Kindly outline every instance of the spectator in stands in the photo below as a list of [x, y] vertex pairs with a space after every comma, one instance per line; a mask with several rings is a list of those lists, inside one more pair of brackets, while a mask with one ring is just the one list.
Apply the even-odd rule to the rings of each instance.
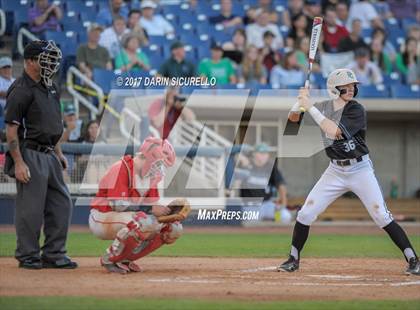
[[412, 24], [414, 25], [410, 25], [407, 32], [407, 37], [413, 38], [418, 41], [420, 41], [420, 26], [417, 24]]
[[161, 135], [161, 138], [164, 139], [168, 138], [170, 133], [172, 129], [180, 116], [183, 121], [192, 121], [195, 119], [195, 115], [193, 111], [189, 108], [185, 107], [186, 99], [185, 97], [180, 96], [178, 87], [169, 87], [166, 93], [165, 98], [157, 99], [150, 105], [148, 113], [151, 125], [158, 130]]
[[359, 48], [364, 47], [368, 47], [361, 36], [362, 29], [361, 26], [361, 21], [358, 19], [354, 19], [352, 22], [352, 29], [348, 37], [343, 38], [340, 42], [338, 48], [338, 52], [343, 52], [354, 51]]
[[345, 27], [338, 25], [336, 21], [337, 17], [334, 8], [330, 6], [326, 8], [325, 13], [325, 17], [322, 30], [323, 38], [323, 47], [324, 51], [330, 53], [334, 53], [338, 52], [338, 46], [340, 41], [345, 38], [349, 36], [349, 34]]
[[382, 84], [383, 80], [382, 74], [378, 66], [370, 60], [370, 54], [368, 48], [358, 48], [355, 53], [355, 61], [349, 64], [348, 68], [352, 70], [356, 75], [358, 81], [363, 85], [373, 85]]
[[322, 11], [321, 7], [320, 2], [319, 0], [305, 0], [305, 4], [303, 9], [303, 13], [308, 17], [308, 29], [311, 29], [312, 27], [314, 17], [318, 16], [322, 16]]
[[350, 29], [348, 28], [347, 27], [348, 23], [349, 11], [349, 6], [347, 2], [345, 1], [340, 1], [336, 4], [335, 8], [337, 17], [337, 24], [344, 27], [348, 30]]
[[271, 72], [270, 79], [270, 83], [273, 88], [288, 87], [294, 87], [298, 85], [303, 85], [305, 77], [305, 73], [300, 67], [297, 61], [296, 52], [292, 50], [288, 52], [283, 56], [281, 65], [279, 64], [274, 67]]
[[230, 0], [221, 0], [220, 3], [221, 6], [220, 15], [209, 17], [209, 22], [212, 24], [221, 24], [225, 28], [235, 27], [241, 25], [242, 23], [242, 18], [233, 14], [232, 11], [232, 1]]
[[215, 78], [218, 85], [235, 84], [236, 82], [235, 70], [230, 60], [226, 58], [222, 58], [223, 54], [223, 50], [221, 46], [215, 43], [211, 47], [211, 59], [206, 59], [202, 60], [199, 64], [199, 69], [198, 69], [200, 76], [207, 77], [208, 79]]
[[413, 38], [408, 37], [405, 42], [404, 48], [402, 53], [397, 54], [396, 61], [396, 66], [399, 72], [405, 77], [405, 81], [409, 84], [420, 84], [420, 65], [418, 53], [418, 41]]
[[246, 13], [245, 22], [245, 24], [251, 24], [257, 22], [258, 17], [259, 13], [263, 11], [267, 12], [268, 16], [268, 22], [270, 23], [277, 24], [279, 19], [278, 15], [272, 2], [272, 0], [259, 0], [257, 6], [255, 7], [250, 8]]
[[164, 62], [159, 69], [158, 74], [162, 76], [171, 78], [174, 77], [191, 77], [196, 76], [196, 71], [195, 64], [185, 58], [185, 50], [184, 45], [181, 41], [176, 41], [170, 46], [171, 52], [171, 57]]
[[348, 24], [348, 28], [354, 19], [359, 19], [361, 22], [362, 29], [377, 28], [377, 27], [382, 28], [384, 27], [383, 23], [375, 8], [372, 3], [365, 0], [360, 0], [357, 2], [353, 2], [350, 8]]
[[[3, 111], [5, 107], [6, 103], [6, 97], [7, 91], [10, 86], [14, 81], [15, 80], [12, 75], [12, 69], [13, 63], [11, 58], [9, 57], [1, 57], [0, 60], [0, 110]], [[4, 114], [0, 113], [0, 116]]]
[[420, 20], [420, 16], [419, 3], [417, 0], [387, 0], [387, 2], [393, 15], [397, 20], [410, 19], [419, 21]]
[[391, 61], [387, 54], [384, 51], [383, 43], [381, 39], [380, 38], [376, 38], [374, 39], [373, 39], [370, 45], [370, 53], [371, 57], [370, 60], [374, 63], [386, 74], [390, 74], [392, 71], [393, 66]]
[[143, 43], [143, 44], [147, 45], [148, 41], [144, 30], [140, 25], [141, 11], [136, 9], [131, 9], [128, 15], [127, 28], [131, 33], [136, 33], [140, 38]]
[[393, 17], [389, 4], [388, 5], [387, 1], [381, 0], [377, 0], [377, 1], [373, 3], [376, 11], [383, 21], [384, 20], [385, 20]]
[[[247, 205], [251, 202], [261, 204], [258, 208], [260, 212], [260, 220], [275, 220], [275, 215], [276, 211], [280, 212], [280, 220], [285, 223], [291, 222], [291, 213], [286, 209], [287, 203], [287, 190], [283, 176], [277, 165], [277, 161], [270, 156], [270, 147], [265, 143], [261, 143], [255, 146], [252, 155], [251, 160], [243, 156], [238, 158], [240, 166], [248, 170], [247, 177], [243, 180], [241, 185], [240, 196], [246, 199]], [[274, 199], [277, 194], [279, 198]], [[261, 197], [263, 200], [262, 204], [260, 201]]]
[[373, 30], [372, 37], [372, 41], [378, 39], [382, 42], [383, 48], [383, 52], [389, 57], [391, 61], [394, 61], [396, 56], [396, 50], [394, 46], [387, 38], [386, 32], [381, 28], [377, 28]]
[[[308, 61], [309, 49], [310, 41], [309, 37], [304, 37], [298, 42], [298, 46], [296, 50], [296, 56], [297, 62], [302, 71], [304, 72], [307, 70], [308, 66]], [[320, 65], [319, 67], [320, 59], [320, 55], [318, 52], [315, 58], [315, 62], [313, 63], [312, 72], [320, 72], [321, 70]]]
[[64, 131], [61, 140], [63, 142], [81, 142], [82, 138], [82, 133], [83, 121], [77, 118], [75, 106], [73, 104], [69, 104], [64, 107], [64, 115], [63, 119], [64, 125]]
[[98, 120], [93, 120], [89, 121], [86, 127], [82, 142], [83, 143], [103, 143], [106, 141], [105, 140], [102, 136], [100, 130], [100, 125]]
[[242, 63], [238, 68], [237, 74], [239, 78], [239, 83], [246, 84], [267, 84], [267, 71], [263, 64], [262, 60], [262, 56], [259, 52], [259, 50], [252, 44], [247, 47]]
[[162, 36], [174, 33], [174, 28], [163, 16], [154, 14], [157, 7], [156, 3], [150, 0], [144, 0], [141, 4], [142, 19], [140, 19], [140, 24], [149, 36]]
[[127, 30], [125, 19], [121, 16], [115, 16], [115, 17], [112, 23], [112, 26], [107, 28], [102, 32], [100, 37], [99, 44], [107, 49], [111, 58], [114, 59], [121, 52], [122, 48], [121, 39], [122, 41], [123, 36], [129, 32], [128, 28]]
[[308, 33], [308, 20], [306, 16], [302, 13], [295, 15], [292, 19], [292, 27], [289, 32], [287, 39], [287, 46], [291, 48], [296, 48], [297, 41], [298, 41], [304, 37], [306, 37], [310, 36], [310, 29]]
[[112, 65], [109, 54], [106, 48], [103, 47], [98, 44], [101, 33], [103, 29], [100, 25], [93, 23], [88, 29], [88, 42], [85, 44], [81, 44], [77, 50], [76, 63], [80, 71], [86, 75], [91, 80], [93, 76], [93, 68], [112, 70]]
[[274, 34], [270, 31], [266, 31], [263, 36], [264, 42], [264, 46], [260, 51], [262, 55], [263, 61], [263, 63], [268, 73], [270, 73], [272, 68], [280, 61], [280, 53], [276, 51], [271, 48], [272, 44], [272, 42], [274, 39]]
[[31, 32], [41, 38], [43, 37], [43, 33], [48, 30], [55, 31], [59, 31], [61, 30], [59, 22], [62, 17], [62, 11], [57, 5], [53, 4], [50, 5], [48, 0], [36, 0], [34, 7], [30, 8], [28, 14], [28, 20]]
[[283, 24], [288, 27], [292, 27], [292, 19], [297, 15], [302, 13], [303, 12], [304, 2], [303, 0], [288, 0], [288, 4], [286, 9], [283, 11], [282, 18]]
[[247, 39], [245, 30], [241, 28], [235, 30], [232, 37], [232, 41], [223, 43], [223, 51], [224, 49], [223, 57], [229, 58], [231, 60], [237, 65], [241, 63], [242, 62], [243, 54], [247, 44]]
[[109, 27], [112, 25], [113, 21], [117, 16], [121, 16], [126, 20], [128, 16], [128, 9], [123, 0], [110, 0], [110, 6], [106, 8], [104, 8], [100, 10], [97, 16], [96, 22], [100, 25], [102, 25], [104, 28]]
[[248, 43], [253, 44], [258, 48], [262, 48], [264, 46], [263, 35], [266, 31], [270, 31], [274, 34], [275, 38], [273, 42], [271, 47], [275, 50], [279, 49], [279, 48], [283, 47], [283, 39], [281, 34], [278, 28], [278, 26], [270, 22], [270, 17], [269, 12], [263, 10], [258, 12], [257, 11], [256, 23], [250, 24], [246, 27], [246, 31]]
[[123, 44], [123, 48], [120, 53], [116, 55], [115, 62], [115, 69], [118, 69], [124, 72], [127, 71], [146, 71], [150, 70], [149, 60], [146, 54], [140, 50], [140, 46], [144, 45], [140, 37], [135, 33], [129, 33], [124, 36], [122, 40]]

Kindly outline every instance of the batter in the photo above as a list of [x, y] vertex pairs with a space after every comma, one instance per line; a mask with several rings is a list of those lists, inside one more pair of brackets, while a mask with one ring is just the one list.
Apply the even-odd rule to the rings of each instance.
[[373, 164], [369, 157], [369, 151], [365, 139], [367, 124], [366, 113], [362, 105], [353, 99], [357, 94], [357, 86], [358, 82], [353, 71], [346, 69], [337, 69], [330, 74], [327, 81], [327, 89], [331, 99], [311, 105], [309, 94], [309, 90], [305, 88], [300, 89], [298, 100], [289, 115], [289, 121], [298, 121], [299, 109], [304, 108], [320, 128], [326, 149], [326, 153], [330, 160], [329, 166], [309, 194], [301, 210], [299, 211], [294, 229], [289, 259], [278, 267], [278, 271], [292, 272], [299, 269], [300, 254], [309, 234], [309, 227], [323, 211], [335, 200], [348, 191], [352, 191], [360, 198], [370, 215], [377, 225], [385, 230], [403, 253], [408, 265], [405, 273], [409, 274], [420, 275], [420, 264], [417, 256], [405, 232], [395, 221], [385, 202], [379, 185], [374, 173]]

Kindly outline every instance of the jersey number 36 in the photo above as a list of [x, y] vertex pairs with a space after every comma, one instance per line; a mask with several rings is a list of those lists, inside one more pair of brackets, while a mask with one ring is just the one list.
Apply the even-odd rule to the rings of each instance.
[[353, 140], [348, 140], [350, 141], [346, 142], [343, 143], [345, 148], [345, 150], [344, 148], [345, 152], [349, 152], [355, 149], [356, 148], [355, 144]]

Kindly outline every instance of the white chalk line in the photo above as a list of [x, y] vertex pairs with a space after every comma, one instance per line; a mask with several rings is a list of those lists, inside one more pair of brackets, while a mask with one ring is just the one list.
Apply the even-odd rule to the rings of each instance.
[[362, 276], [358, 276], [342, 275], [305, 275], [305, 276], [317, 278], [323, 278], [328, 279], [341, 280], [354, 279], [358, 279], [362, 278]]
[[401, 286], [417, 285], [420, 285], [420, 281], [412, 281], [410, 282], [406, 282], [392, 283], [389, 285], [394, 287]]

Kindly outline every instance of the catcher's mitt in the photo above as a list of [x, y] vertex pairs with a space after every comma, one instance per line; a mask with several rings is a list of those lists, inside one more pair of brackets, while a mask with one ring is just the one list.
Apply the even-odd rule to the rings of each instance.
[[167, 207], [171, 209], [171, 211], [169, 215], [161, 216], [157, 218], [158, 222], [163, 223], [170, 223], [178, 221], [182, 221], [186, 219], [191, 211], [191, 207], [187, 199], [183, 198], [177, 198], [167, 205]]

